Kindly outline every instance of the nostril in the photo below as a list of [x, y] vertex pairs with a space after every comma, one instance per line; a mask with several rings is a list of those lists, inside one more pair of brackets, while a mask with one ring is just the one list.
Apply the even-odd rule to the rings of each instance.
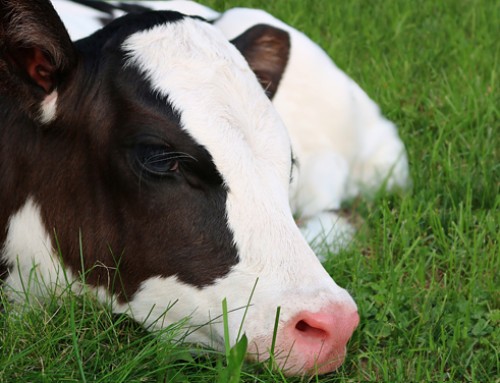
[[328, 337], [328, 333], [324, 330], [323, 329], [312, 326], [309, 324], [304, 320], [299, 320], [295, 326], [295, 327], [298, 331], [311, 338], [321, 339], [325, 339]]
[[349, 305], [332, 304], [317, 312], [307, 311], [301, 311], [287, 321], [284, 326], [280, 329], [278, 349], [283, 350], [290, 350], [285, 361], [286, 366], [294, 366], [302, 371], [322, 374], [337, 369], [343, 362], [346, 355], [347, 343], [359, 321], [359, 317], [355, 306]]

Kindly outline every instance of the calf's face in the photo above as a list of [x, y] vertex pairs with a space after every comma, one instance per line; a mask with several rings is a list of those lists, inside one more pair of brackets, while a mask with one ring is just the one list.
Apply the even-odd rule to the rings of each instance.
[[[186, 340], [223, 348], [222, 299], [227, 298], [230, 342], [234, 343], [241, 329], [249, 337], [250, 355], [264, 360], [269, 354], [277, 306], [282, 307], [275, 351], [277, 362], [290, 374], [332, 371], [342, 363], [347, 342], [358, 322], [356, 307], [348, 293], [336, 285], [316, 258], [296, 227], [288, 203], [288, 187], [292, 164], [290, 143], [285, 129], [248, 64], [253, 67], [267, 90], [274, 91], [286, 61], [288, 38], [283, 32], [262, 26], [234, 42], [249, 62], [218, 32], [206, 22], [167, 12], [145, 13], [118, 20], [92, 36], [73, 45], [49, 3], [37, 0], [31, 8], [21, 6], [19, 1], [1, 2], [0, 89], [0, 160], [0, 228], [1, 260], [8, 271], [4, 278], [7, 286], [19, 289], [35, 270], [45, 285], [57, 282], [61, 265], [56, 254], [60, 252], [68, 275], [77, 275], [84, 267], [86, 283], [115, 300], [114, 311], [127, 313], [150, 328], [162, 327], [188, 316], [190, 326], [201, 327], [196, 331], [187, 330]], [[280, 58], [266, 61], [274, 51]], [[45, 19], [44, 25], [32, 20]]]

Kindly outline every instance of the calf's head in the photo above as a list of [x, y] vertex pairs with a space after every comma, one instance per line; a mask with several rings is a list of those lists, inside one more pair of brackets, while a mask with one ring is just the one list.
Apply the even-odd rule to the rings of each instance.
[[[14, 290], [22, 288], [34, 269], [44, 284], [56, 283], [62, 263], [70, 276], [86, 269], [86, 283], [117, 302], [112, 306], [154, 329], [189, 316], [189, 324], [200, 328], [187, 334], [186, 340], [223, 348], [222, 301], [226, 297], [229, 308], [229, 338], [234, 344], [241, 326], [250, 341], [250, 355], [264, 360], [269, 354], [277, 306], [282, 307], [275, 351], [277, 362], [290, 374], [332, 371], [343, 362], [347, 342], [358, 322], [357, 308], [349, 294], [331, 279], [301, 235], [293, 219], [288, 203], [288, 187], [292, 163], [288, 134], [250, 67], [254, 68], [270, 94], [274, 91], [286, 61], [288, 42], [286, 33], [263, 25], [235, 41], [247, 60], [207, 22], [169, 12], [144, 13], [119, 19], [88, 38], [73, 44], [48, 1], [0, 1], [0, 242], [5, 284]], [[254, 285], [255, 289], [245, 319], [244, 314]], [[33, 287], [32, 294], [42, 294], [41, 289]]]

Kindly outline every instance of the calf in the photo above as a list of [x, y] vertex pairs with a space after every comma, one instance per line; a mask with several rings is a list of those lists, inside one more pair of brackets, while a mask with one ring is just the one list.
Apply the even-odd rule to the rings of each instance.
[[[286, 31], [290, 38], [290, 48], [285, 68], [279, 81], [270, 82], [278, 89], [272, 89], [269, 93], [277, 110], [287, 127], [298, 166], [290, 186], [290, 201], [294, 215], [300, 219], [302, 232], [320, 253], [325, 253], [324, 248], [334, 252], [348, 244], [354, 230], [348, 222], [334, 212], [340, 208], [342, 202], [362, 194], [367, 198], [383, 186], [388, 190], [407, 188], [410, 183], [407, 158], [404, 145], [398, 135], [395, 125], [383, 117], [378, 107], [356, 83], [337, 67], [324, 51], [304, 34], [261, 10], [245, 8], [233, 8], [220, 13], [195, 2], [186, 0], [119, 2], [105, 2], [94, 0], [53, 0], [54, 5], [60, 14], [73, 38], [86, 36], [114, 18], [129, 12], [142, 12], [148, 9], [176, 10], [191, 15], [196, 15], [211, 21], [229, 40], [233, 40], [237, 46], [243, 47], [251, 29], [265, 24]], [[251, 64], [260, 77], [260, 64], [265, 68], [269, 63], [253, 59]], [[262, 38], [260, 45], [273, 44]]]
[[[287, 131], [250, 68], [257, 59], [261, 81], [279, 83], [288, 56], [289, 34], [266, 25], [241, 36], [243, 57], [216, 28], [201, 20], [172, 12], [147, 12], [118, 19], [88, 38], [73, 44], [50, 2], [41, 0], [4, 0], [0, 2], [0, 269], [7, 294], [15, 300], [19, 292], [41, 298], [68, 281], [78, 288], [78, 274], [85, 271], [85, 281], [104, 301], [113, 300], [113, 311], [126, 313], [149, 328], [160, 328], [189, 316], [189, 326], [200, 326], [200, 330], [186, 333], [186, 340], [210, 345], [220, 350], [224, 347], [221, 300], [226, 297], [229, 308], [229, 339], [234, 345], [241, 325], [248, 338], [251, 357], [267, 359], [272, 338], [276, 308], [282, 306], [275, 351], [277, 361], [288, 375], [334, 371], [344, 361], [346, 344], [359, 321], [355, 302], [328, 276], [296, 226], [289, 206], [288, 191], [293, 160]], [[259, 40], [272, 41], [272, 49], [260, 49]], [[244, 314], [253, 286], [255, 290], [244, 321]]]

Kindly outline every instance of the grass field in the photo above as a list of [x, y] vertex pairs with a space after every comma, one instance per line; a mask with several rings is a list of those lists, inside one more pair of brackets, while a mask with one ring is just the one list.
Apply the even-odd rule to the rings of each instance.
[[[493, 0], [391, 0], [381, 1], [353, 0], [263, 0], [241, 1], [200, 1], [219, 10], [237, 5], [263, 8], [306, 33], [329, 53], [340, 67], [358, 82], [398, 126], [408, 149], [413, 183], [413, 192], [403, 196], [378, 195], [373, 201], [355, 201], [350, 205], [364, 220], [351, 248], [327, 260], [326, 267], [336, 281], [350, 291], [358, 304], [361, 322], [349, 345], [348, 360], [337, 373], [320, 377], [284, 379], [278, 372], [270, 372], [267, 365], [243, 364], [240, 379], [247, 382], [451, 381], [500, 382], [499, 360], [500, 340], [500, 108], [499, 74], [500, 62], [500, 2]], [[127, 318], [113, 316], [90, 298], [67, 297], [61, 305], [54, 302], [39, 310], [13, 313], [8, 306], [0, 316], [0, 382], [229, 382], [241, 365], [239, 359], [207, 351], [193, 358], [188, 346], [175, 345], [146, 332]], [[174, 328], [162, 334], [168, 339]]]

